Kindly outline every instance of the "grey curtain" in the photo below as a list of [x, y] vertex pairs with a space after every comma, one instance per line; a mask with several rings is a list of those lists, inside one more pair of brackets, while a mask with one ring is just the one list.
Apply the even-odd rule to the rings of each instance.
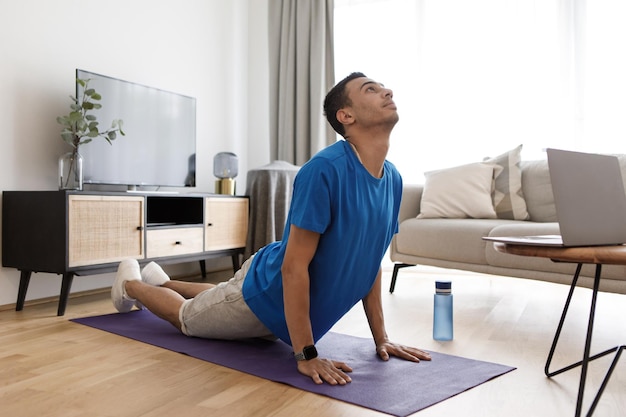
[[323, 117], [323, 98], [334, 83], [333, 34], [333, 18], [334, 0], [269, 0], [270, 100], [270, 153], [272, 160], [282, 160], [297, 165], [302, 165], [316, 152], [335, 141], [336, 136]]

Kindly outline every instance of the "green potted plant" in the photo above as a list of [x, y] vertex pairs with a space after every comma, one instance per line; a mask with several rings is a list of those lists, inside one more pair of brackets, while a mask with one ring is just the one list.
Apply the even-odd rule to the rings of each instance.
[[72, 102], [70, 106], [71, 110], [68, 115], [57, 117], [57, 121], [63, 128], [61, 132], [62, 139], [74, 149], [59, 158], [59, 189], [82, 190], [83, 181], [82, 174], [82, 158], [79, 152], [79, 147], [90, 142], [95, 138], [102, 137], [110, 144], [117, 138], [117, 133], [125, 135], [122, 129], [123, 121], [119, 119], [113, 120], [111, 126], [108, 130], [100, 131], [97, 117], [89, 112], [99, 109], [103, 106], [99, 103], [101, 96], [93, 88], [89, 88], [89, 79], [84, 80], [76, 78], [76, 82], [82, 87], [82, 95], [78, 97], [70, 96]]

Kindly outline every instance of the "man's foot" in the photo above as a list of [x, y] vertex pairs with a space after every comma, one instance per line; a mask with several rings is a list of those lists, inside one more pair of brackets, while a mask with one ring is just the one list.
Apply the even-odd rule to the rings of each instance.
[[141, 271], [141, 277], [142, 281], [148, 284], [155, 286], [161, 286], [171, 279], [169, 277], [158, 264], [154, 262], [149, 262]]
[[118, 269], [111, 291], [111, 298], [115, 307], [119, 312], [124, 313], [131, 311], [136, 304], [136, 300], [131, 298], [126, 294], [125, 287], [125, 281], [136, 280], [141, 281], [141, 276], [139, 264], [135, 259], [125, 259], [119, 264]]

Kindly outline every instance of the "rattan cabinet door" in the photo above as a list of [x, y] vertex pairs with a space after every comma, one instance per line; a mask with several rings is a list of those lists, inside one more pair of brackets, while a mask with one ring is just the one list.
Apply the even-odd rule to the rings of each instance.
[[249, 204], [247, 198], [209, 197], [205, 201], [205, 251], [221, 250], [245, 247], [248, 227], [248, 216]]
[[144, 257], [144, 197], [133, 196], [68, 195], [68, 266], [72, 267], [117, 262], [125, 258], [133, 258], [140, 259]]

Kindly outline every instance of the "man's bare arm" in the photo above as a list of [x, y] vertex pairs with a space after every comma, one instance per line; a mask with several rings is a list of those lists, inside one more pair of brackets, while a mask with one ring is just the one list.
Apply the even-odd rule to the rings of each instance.
[[[309, 265], [316, 251], [320, 235], [314, 232], [291, 225], [289, 238], [281, 270], [283, 279], [283, 292], [286, 321], [294, 352], [301, 352], [304, 347], [314, 343], [310, 318], [310, 277], [308, 271]], [[351, 368], [343, 363], [319, 358], [298, 362], [298, 369], [301, 373], [310, 377], [318, 384], [325, 382], [334, 385], [343, 385], [352, 380], [344, 372], [350, 372]]]
[[375, 282], [370, 291], [362, 301], [368, 321], [376, 346], [377, 354], [384, 360], [388, 360], [390, 356], [396, 356], [411, 361], [418, 362], [421, 360], [431, 360], [431, 356], [427, 352], [411, 347], [400, 345], [389, 341], [386, 331], [382, 303], [382, 294], [381, 290], [382, 272], [380, 267]]

